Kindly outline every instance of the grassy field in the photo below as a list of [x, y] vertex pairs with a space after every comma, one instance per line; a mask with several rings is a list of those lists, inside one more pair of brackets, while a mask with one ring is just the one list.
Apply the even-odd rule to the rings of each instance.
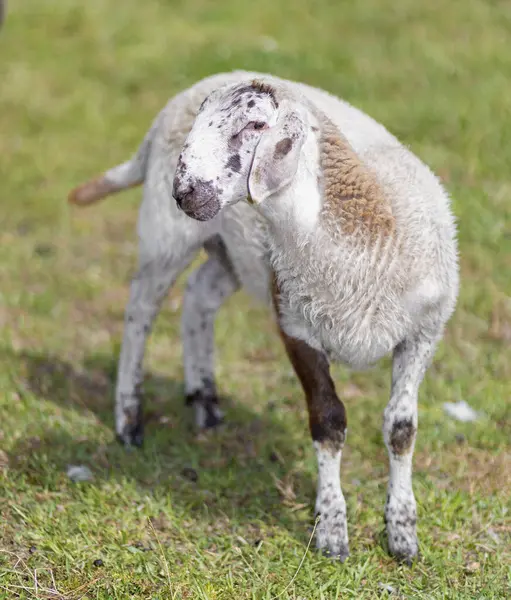
[[[361, 0], [351, 3], [329, 0], [217, 0], [88, 0], [11, 0], [0, 41], [0, 598], [115, 599], [273, 599], [397, 598], [490, 600], [511, 597], [511, 178], [511, 4], [496, 0]], [[386, 125], [441, 175], [452, 195], [460, 232], [462, 287], [458, 308], [421, 390], [420, 424], [415, 463], [415, 489], [419, 510], [422, 560], [410, 568], [399, 566], [387, 555], [383, 521], [387, 465], [380, 427], [389, 388], [389, 361], [363, 374], [334, 368], [338, 389], [346, 402], [350, 427], [341, 476], [348, 505], [352, 555], [342, 566], [306, 549], [312, 528], [316, 470], [302, 394], [266, 311], [239, 293], [220, 313], [216, 327], [218, 381], [229, 421], [223, 432], [196, 437], [183, 398], [179, 315], [184, 278], [171, 292], [151, 339], [146, 363], [147, 421], [145, 449], [128, 453], [114, 441], [112, 411], [113, 386], [129, 280], [135, 267], [138, 190], [85, 211], [73, 210], [64, 203], [68, 189], [129, 156], [168, 97], [204, 75], [240, 67], [271, 72], [324, 87], [362, 108]], [[462, 424], [444, 416], [442, 402], [465, 400], [484, 414], [477, 423]], [[94, 481], [73, 484], [65, 473], [69, 464], [89, 465]]]

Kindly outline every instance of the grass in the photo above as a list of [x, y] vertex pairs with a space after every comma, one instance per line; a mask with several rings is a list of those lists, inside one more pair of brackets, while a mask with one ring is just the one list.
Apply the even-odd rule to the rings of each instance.
[[[91, 0], [83, 4], [58, 0], [11, 2], [0, 37], [0, 269], [0, 474], [0, 598], [139, 599], [317, 599], [394, 597], [399, 598], [494, 600], [511, 596], [511, 422], [509, 408], [511, 392], [511, 103], [510, 5], [496, 0], [430, 0], [361, 0], [351, 3], [297, 0], [222, 1], [190, 0]], [[229, 418], [225, 431], [197, 438], [183, 400], [179, 314], [184, 277], [172, 291], [151, 339], [146, 363], [147, 439], [144, 450], [128, 452], [117, 445], [113, 436], [112, 395], [129, 279], [136, 261], [136, 222], [139, 192], [133, 191], [86, 211], [72, 211], [64, 201], [69, 188], [128, 157], [168, 97], [206, 74], [239, 67], [268, 71], [324, 87], [364, 109], [387, 126], [439, 173], [451, 192], [459, 226], [463, 286], [457, 310], [421, 390], [420, 431], [416, 453], [415, 488], [419, 509], [422, 560], [411, 568], [397, 566], [386, 552], [382, 515], [388, 469], [379, 426], [389, 389], [389, 361], [363, 374], [334, 368], [337, 386], [347, 403], [350, 431], [341, 474], [348, 505], [352, 555], [343, 567], [309, 550], [297, 572], [310, 538], [316, 472], [301, 392], [266, 311], [239, 293], [219, 314], [216, 331], [218, 380]], [[441, 403], [462, 398], [485, 415], [478, 423], [462, 424], [445, 417]], [[92, 482], [72, 483], [65, 474], [68, 464], [87, 464], [95, 474]]]

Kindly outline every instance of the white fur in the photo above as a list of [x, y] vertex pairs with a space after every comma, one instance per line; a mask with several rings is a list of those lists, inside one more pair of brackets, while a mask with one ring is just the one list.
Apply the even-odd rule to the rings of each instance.
[[318, 548], [338, 557], [343, 561], [348, 555], [348, 536], [345, 500], [341, 488], [339, 477], [342, 450], [334, 451], [318, 442], [314, 442], [318, 465], [318, 483], [315, 507], [315, 513], [321, 517], [316, 530], [316, 544]]

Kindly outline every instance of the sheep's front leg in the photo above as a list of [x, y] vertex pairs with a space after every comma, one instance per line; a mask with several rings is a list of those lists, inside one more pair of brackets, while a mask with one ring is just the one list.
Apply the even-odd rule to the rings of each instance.
[[143, 441], [143, 420], [140, 388], [142, 381], [142, 365], [148, 336], [151, 330], [152, 324], [170, 287], [177, 277], [193, 259], [197, 250], [191, 250], [183, 257], [175, 258], [168, 256], [158, 257], [144, 263], [131, 282], [130, 297], [126, 309], [122, 344], [118, 367], [115, 402], [115, 419], [117, 436], [120, 442], [128, 446], [140, 446]]
[[329, 371], [329, 365], [325, 356], [302, 341], [290, 337], [281, 330], [281, 334], [289, 357], [305, 391], [308, 407], [310, 428], [318, 463], [318, 484], [315, 511], [320, 518], [316, 531], [316, 546], [326, 554], [337, 558], [342, 562], [349, 556], [346, 505], [340, 482], [340, 470], [341, 456], [346, 434], [347, 423], [344, 405], [338, 398]]
[[217, 310], [240, 286], [222, 242], [217, 238], [205, 244], [210, 258], [193, 273], [188, 280], [185, 294], [182, 321], [182, 331], [184, 358], [185, 384], [187, 403], [194, 406], [196, 424], [199, 429], [216, 427], [223, 419], [218, 403], [213, 368], [214, 342], [214, 321]]
[[418, 390], [436, 346], [436, 339], [420, 335], [402, 342], [394, 349], [391, 397], [384, 413], [383, 435], [389, 455], [390, 473], [385, 511], [385, 518], [390, 552], [399, 559], [409, 563], [418, 555], [418, 545], [416, 529], [416, 503], [412, 488], [412, 460], [418, 422], [417, 411]]

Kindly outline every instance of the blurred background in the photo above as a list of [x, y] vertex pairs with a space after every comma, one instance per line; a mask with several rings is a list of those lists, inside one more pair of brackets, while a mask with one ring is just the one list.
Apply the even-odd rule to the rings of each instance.
[[[0, 461], [7, 498], [0, 536], [28, 560], [27, 547], [41, 548], [30, 560], [53, 565], [65, 588], [92, 580], [92, 559], [99, 557], [110, 569], [111, 586], [124, 598], [133, 584], [141, 598], [159, 587], [162, 577], [154, 554], [125, 550], [136, 538], [153, 545], [144, 518], [158, 512], [171, 523], [190, 521], [185, 535], [178, 526], [159, 529], [171, 568], [180, 568], [176, 590], [200, 590], [193, 597], [227, 598], [230, 584], [240, 597], [258, 597], [261, 589], [281, 590], [304, 548], [306, 527], [310, 524], [315, 472], [301, 393], [267, 312], [239, 293], [219, 315], [216, 331], [218, 383], [233, 427], [214, 441], [193, 439], [183, 401], [179, 315], [184, 277], [172, 291], [156, 326], [147, 353], [147, 443], [144, 452], [129, 456], [113, 442], [112, 395], [129, 281], [136, 264], [136, 222], [141, 189], [125, 193], [83, 211], [66, 205], [68, 189], [129, 157], [168, 98], [208, 74], [240, 68], [268, 72], [324, 88], [371, 114], [404, 142], [440, 176], [452, 196], [459, 227], [462, 287], [458, 308], [421, 391], [420, 433], [416, 453], [416, 486], [421, 515], [437, 515], [422, 525], [426, 565], [411, 577], [398, 575], [373, 534], [380, 529], [386, 469], [379, 421], [388, 393], [388, 361], [363, 374], [333, 369], [340, 393], [346, 400], [351, 429], [342, 472], [353, 522], [353, 544], [369, 551], [367, 594], [378, 591], [379, 573], [411, 593], [414, 584], [432, 599], [436, 590], [452, 584], [473, 595], [489, 588], [493, 595], [444, 596], [451, 598], [503, 598], [509, 519], [510, 450], [511, 340], [511, 52], [511, 3], [497, 0], [360, 0], [354, 3], [337, 0], [87, 0], [10, 0], [0, 34]], [[233, 550], [238, 535], [255, 543], [266, 526], [274, 536], [258, 557], [274, 575], [263, 584], [249, 574], [230, 576], [245, 564]], [[325, 564], [305, 564], [304, 577], [282, 597], [316, 597], [315, 581], [324, 568], [333, 577], [331, 586], [351, 585], [359, 558], [342, 573]], [[69, 463], [87, 464], [95, 474], [95, 486], [78, 490], [64, 475]], [[446, 416], [442, 403], [466, 401], [480, 416], [465, 424]], [[207, 563], [193, 557], [192, 546], [212, 551]], [[189, 466], [201, 474], [197, 484], [179, 475]], [[202, 580], [216, 564], [217, 580], [210, 589]], [[481, 542], [482, 523], [496, 535]], [[146, 507], [134, 514], [133, 503]]]

